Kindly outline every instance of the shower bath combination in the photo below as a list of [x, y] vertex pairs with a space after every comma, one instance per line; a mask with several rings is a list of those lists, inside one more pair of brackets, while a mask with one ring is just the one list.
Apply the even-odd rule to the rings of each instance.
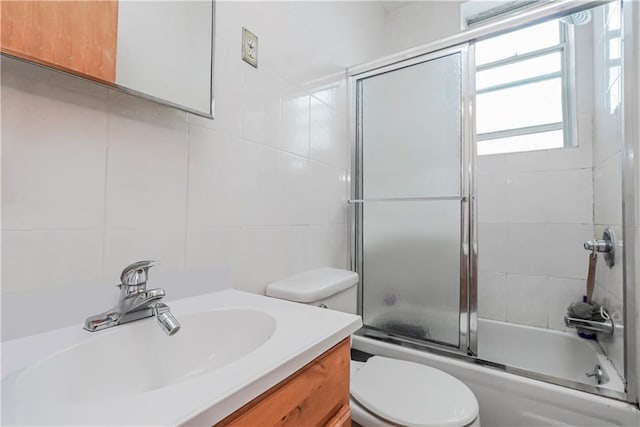
[[[482, 414], [482, 399], [516, 399], [521, 409], [533, 392], [542, 404], [553, 406], [560, 398], [577, 419], [558, 414], [557, 420], [577, 423], [584, 405], [592, 407], [584, 413], [597, 419], [625, 421], [625, 402], [638, 405], [635, 305], [635, 192], [633, 155], [636, 149], [633, 119], [627, 111], [637, 110], [638, 100], [633, 91], [634, 62], [624, 60], [632, 52], [639, 11], [633, 2], [581, 3], [561, 0], [481, 24], [444, 39], [349, 69], [354, 135], [351, 213], [352, 267], [360, 276], [359, 310], [365, 326], [354, 339], [353, 348], [369, 353], [425, 363], [456, 375], [470, 386], [481, 402], [481, 419], [491, 425], [491, 415]], [[514, 34], [534, 33], [536, 27], [557, 31], [558, 38], [547, 45], [496, 57], [500, 41]], [[601, 322], [565, 316], [567, 306], [585, 297], [604, 306]], [[557, 105], [543, 105], [541, 113], [528, 113], [539, 92], [557, 90]], [[541, 422], [530, 414], [513, 414], [514, 424]], [[574, 328], [595, 332], [597, 340], [579, 339]], [[498, 385], [517, 391], [507, 397]], [[501, 82], [499, 72], [514, 77]], [[548, 120], [532, 123], [535, 114]], [[587, 261], [584, 248], [593, 252]], [[556, 110], [559, 119], [547, 117]], [[489, 398], [488, 389], [500, 397]]]

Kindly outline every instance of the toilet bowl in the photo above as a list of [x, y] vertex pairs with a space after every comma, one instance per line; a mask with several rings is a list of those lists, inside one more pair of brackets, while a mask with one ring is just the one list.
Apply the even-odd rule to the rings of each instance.
[[351, 405], [352, 420], [359, 425], [366, 427], [409, 426], [424, 427], [480, 427], [477, 399], [466, 385], [452, 376], [437, 369], [415, 363], [377, 356], [373, 356], [366, 362], [351, 361]]
[[[471, 390], [463, 383], [454, 377], [440, 370], [421, 364], [373, 355], [365, 362], [351, 361], [351, 379], [350, 385], [352, 421], [364, 427], [389, 426], [426, 427], [480, 427], [478, 402]], [[266, 288], [267, 296], [354, 313], [356, 310], [358, 274], [350, 271], [331, 268], [321, 268], [309, 271], [268, 284]]]

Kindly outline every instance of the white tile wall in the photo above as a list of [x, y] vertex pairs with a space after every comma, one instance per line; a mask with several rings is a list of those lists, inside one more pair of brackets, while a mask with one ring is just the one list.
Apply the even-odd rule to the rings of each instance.
[[507, 274], [506, 279], [506, 318], [508, 322], [541, 327], [547, 327], [547, 299], [546, 295], [547, 281], [546, 277], [538, 276]]
[[[593, 237], [593, 200], [592, 169], [584, 166], [583, 159], [590, 156], [590, 147], [581, 146], [577, 148], [488, 156], [478, 158], [479, 284], [479, 312], [481, 316], [501, 320], [499, 307], [506, 306], [506, 316], [502, 319], [511, 322], [556, 329], [564, 329], [562, 318], [569, 303], [580, 299], [586, 290], [587, 254], [582, 247], [582, 242]], [[506, 282], [506, 292], [495, 293], [497, 278]], [[565, 167], [561, 168], [560, 156], [567, 160]], [[576, 158], [569, 157], [567, 153], [574, 154]], [[581, 286], [582, 292], [575, 292]]]
[[478, 210], [483, 213], [483, 223], [506, 223], [507, 217], [507, 209], [505, 209], [505, 202], [507, 198], [506, 155], [496, 155], [482, 158], [482, 168], [478, 169], [476, 178], [477, 182], [477, 202]]
[[3, 230], [2, 235], [2, 293], [25, 291], [25, 283], [30, 283], [29, 289], [47, 289], [71, 282], [75, 283], [94, 280], [100, 277], [102, 272], [103, 244], [103, 233], [100, 229], [79, 230]]
[[[16, 295], [38, 289], [59, 289], [98, 280], [115, 281], [125, 264], [143, 258], [161, 259], [155, 277], [190, 269], [217, 268], [228, 272], [235, 287], [261, 293], [266, 283], [281, 276], [320, 265], [347, 266], [347, 211], [349, 160], [346, 115], [346, 67], [382, 56], [384, 51], [385, 12], [379, 4], [372, 2], [216, 2], [215, 120], [204, 119], [100, 87], [85, 81], [2, 57], [2, 274], [3, 295]], [[254, 69], [240, 59], [241, 29], [244, 25], [260, 38], [259, 69]], [[3, 340], [6, 325], [20, 323], [21, 310], [2, 311], [13, 318], [3, 317]], [[69, 301], [69, 310], [78, 310], [79, 301]], [[79, 323], [87, 313], [77, 313], [72, 322]], [[26, 333], [11, 328], [11, 338]], [[208, 288], [198, 285], [198, 293]]]
[[76, 229], [101, 228], [103, 223], [105, 174], [105, 155], [107, 148], [107, 93], [105, 89], [76, 92], [59, 86], [59, 75], [52, 85], [46, 84], [46, 72], [41, 69], [28, 69], [3, 58], [2, 65], [2, 182], [2, 227], [6, 230], [55, 229]]
[[483, 285], [478, 287], [478, 300], [483, 302], [478, 307], [478, 313], [479, 317], [495, 320], [506, 321], [506, 273], [487, 271], [479, 271], [478, 276], [478, 282]]

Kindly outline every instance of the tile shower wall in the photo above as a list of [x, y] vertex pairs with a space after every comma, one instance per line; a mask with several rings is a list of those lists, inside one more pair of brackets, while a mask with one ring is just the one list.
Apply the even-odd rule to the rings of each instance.
[[563, 317], [569, 303], [580, 299], [585, 293], [587, 266], [587, 255], [582, 247], [582, 242], [592, 238], [593, 226], [591, 151], [590, 135], [588, 131], [581, 139], [580, 146], [575, 148], [486, 156], [479, 157], [477, 171], [478, 205], [478, 267], [479, 271], [478, 304], [480, 317], [520, 324], [564, 330]]
[[[217, 2], [215, 68], [216, 120], [207, 120], [91, 84], [75, 78], [5, 58], [2, 59], [2, 252], [3, 340], [40, 331], [19, 329], [24, 312], [9, 309], [21, 296], [38, 292], [54, 296], [77, 285], [102, 289], [116, 282], [121, 268], [136, 259], [160, 259], [155, 277], [200, 269], [226, 270], [236, 288], [261, 293], [266, 283], [280, 276], [323, 265], [342, 267], [347, 266], [347, 210], [349, 162], [349, 143], [347, 139], [345, 67], [382, 55], [385, 12], [379, 4], [367, 2]], [[260, 62], [257, 70], [240, 60], [241, 27], [245, 26], [260, 37]], [[73, 298], [57, 310], [72, 310], [68, 323], [78, 323], [95, 308]], [[96, 308], [107, 309], [105, 301], [91, 301]], [[41, 329], [64, 325], [38, 325]]]

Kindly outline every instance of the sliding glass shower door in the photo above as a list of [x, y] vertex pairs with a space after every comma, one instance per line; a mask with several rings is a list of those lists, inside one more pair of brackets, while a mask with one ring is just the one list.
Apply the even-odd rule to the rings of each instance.
[[465, 352], [469, 349], [470, 305], [469, 283], [470, 273], [469, 217], [470, 169], [467, 134], [464, 126], [468, 91], [466, 73], [468, 49], [462, 46], [356, 77], [357, 123], [356, 200], [352, 201], [356, 207], [356, 269], [362, 278], [361, 309], [364, 324], [371, 333], [384, 334], [416, 343], [429, 343]]

